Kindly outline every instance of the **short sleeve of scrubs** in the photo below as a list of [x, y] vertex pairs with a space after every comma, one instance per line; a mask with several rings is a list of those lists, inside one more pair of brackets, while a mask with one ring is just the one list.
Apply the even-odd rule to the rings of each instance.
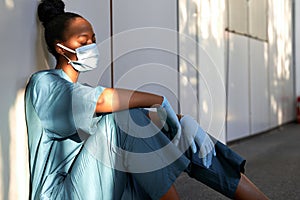
[[89, 86], [78, 83], [73, 83], [56, 74], [49, 73], [42, 76], [35, 82], [34, 87], [30, 95], [38, 115], [44, 128], [48, 130], [53, 135], [49, 135], [50, 138], [63, 138], [71, 136], [80, 130], [84, 131], [85, 133], [92, 134], [93, 122], [92, 118], [94, 117], [95, 110], [97, 101], [104, 88], [100, 86], [94, 88]]
[[78, 131], [83, 131], [86, 133], [90, 134], [94, 134], [97, 129], [97, 122], [99, 121], [98, 117], [95, 117], [95, 110], [98, 98], [105, 88], [99, 86], [95, 88], [93, 88], [89, 86], [76, 83], [73, 88], [72, 93], [72, 102], [71, 100], [72, 106], [73, 115], [75, 126]]

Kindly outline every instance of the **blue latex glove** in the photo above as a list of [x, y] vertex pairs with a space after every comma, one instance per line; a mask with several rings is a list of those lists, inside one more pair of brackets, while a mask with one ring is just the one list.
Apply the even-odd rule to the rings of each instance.
[[178, 146], [180, 137], [181, 137], [181, 127], [180, 123], [176, 114], [169, 103], [167, 99], [168, 98], [163, 97], [163, 101], [160, 107], [157, 108], [158, 115], [160, 118], [163, 124], [165, 129], [168, 131], [169, 127], [168, 124], [175, 128], [176, 135], [174, 135], [174, 137], [172, 141], [174, 145]]
[[185, 151], [190, 146], [192, 150], [193, 153], [196, 153], [199, 148], [198, 157], [203, 160], [202, 161], [205, 167], [209, 168], [211, 164], [213, 156], [216, 156], [216, 152], [215, 150], [214, 143], [209, 136], [191, 116], [187, 115], [186, 115], [181, 118], [180, 122], [182, 129], [182, 136], [180, 140], [179, 146], [181, 151]]

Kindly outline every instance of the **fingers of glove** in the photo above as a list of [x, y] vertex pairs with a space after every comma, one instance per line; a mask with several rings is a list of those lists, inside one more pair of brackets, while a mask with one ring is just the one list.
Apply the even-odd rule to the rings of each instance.
[[183, 131], [183, 130], [182, 128], [182, 132], [179, 143], [179, 147], [182, 152], [184, 152], [189, 148], [191, 148], [192, 152], [195, 153], [197, 152], [197, 146], [194, 140], [194, 139], [193, 135], [190, 134]]
[[214, 148], [214, 143], [213, 142], [208, 135], [209, 134], [205, 134], [205, 136], [203, 138], [203, 142], [202, 142], [206, 147], [204, 148], [207, 148], [207, 152], [211, 152]]
[[197, 151], [197, 147], [195, 143], [196, 142], [192, 142], [190, 146], [193, 153], [196, 153]]
[[167, 112], [166, 109], [161, 106], [157, 108], [157, 111], [158, 115], [162, 120], [166, 120], [167, 116]]
[[208, 168], [207, 165], [207, 158], [205, 157], [202, 158], [203, 165], [207, 168]]
[[169, 131], [169, 127], [167, 123], [165, 121], [163, 122], [162, 120], [163, 128], [168, 132]]
[[211, 140], [210, 149], [210, 150], [212, 154], [212, 156], [216, 156], [215, 145]]
[[195, 143], [201, 148], [202, 147], [204, 143], [204, 139], [201, 137], [200, 136], [198, 133], [197, 134], [194, 138]]
[[199, 158], [203, 158], [206, 157], [207, 152], [206, 151], [205, 145], [198, 146], [201, 147], [199, 149], [198, 156]]
[[212, 162], [214, 156], [216, 156], [216, 152], [214, 146], [215, 145], [210, 145], [208, 146], [207, 147], [207, 151], [206, 149], [207, 153], [207, 156], [206, 165], [207, 163], [206, 167], [209, 168], [211, 166]]
[[187, 141], [189, 140], [182, 141], [184, 140], [180, 139], [178, 147], [179, 149], [182, 153], [186, 152], [189, 148], [191, 149], [192, 153], [197, 153], [197, 148], [196, 144], [192, 141], [192, 142]]
[[157, 108], [157, 114], [161, 122], [161, 123], [166, 131], [170, 130], [169, 129], [169, 128], [166, 121], [167, 121], [167, 113], [165, 109], [161, 107]]
[[209, 140], [208, 151], [211, 152], [212, 156], [216, 156], [215, 146], [214, 142], [209, 138], [211, 137], [207, 137], [207, 140]]
[[170, 120], [171, 122], [175, 124], [176, 123], [180, 124], [179, 123], [179, 121], [176, 114], [166, 98], [164, 96], [164, 99], [161, 106], [162, 107], [165, 109], [167, 116]]
[[212, 157], [213, 159], [212, 152], [209, 152], [206, 157], [206, 165], [204, 165], [208, 168], [211, 166], [212, 162]]
[[172, 141], [174, 145], [178, 146], [180, 141], [181, 135], [181, 127], [179, 127], [181, 126], [177, 127], [177, 132]]
[[213, 151], [207, 151], [211, 148], [209, 147], [204, 145], [203, 144], [201, 149], [200, 147], [199, 156], [198, 154], [199, 158], [202, 158], [203, 165], [207, 168], [209, 168], [211, 166], [213, 155], [212, 156]]

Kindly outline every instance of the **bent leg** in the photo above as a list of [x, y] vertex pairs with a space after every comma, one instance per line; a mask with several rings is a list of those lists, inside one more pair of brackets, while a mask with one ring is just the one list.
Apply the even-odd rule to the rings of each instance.
[[213, 157], [212, 164], [208, 169], [202, 164], [202, 160], [198, 158], [197, 153], [193, 154], [189, 151], [187, 156], [190, 157], [192, 162], [190, 166], [186, 171], [193, 178], [194, 178], [231, 199], [252, 200], [262, 200], [269, 199], [243, 174], [244, 170], [245, 160], [238, 155], [225, 145], [217, 141], [215, 147], [217, 155]]
[[234, 199], [241, 200], [265, 200], [269, 199], [253, 184], [244, 174], [241, 174], [241, 178], [239, 183], [235, 194]]
[[[174, 146], [170, 141], [155, 125], [151, 123], [147, 115], [138, 109], [134, 109], [129, 112], [123, 112], [105, 115], [98, 123], [96, 133], [88, 138], [72, 167], [70, 172], [67, 176], [60, 190], [62, 195], [66, 199], [130, 199], [137, 199], [139, 198], [135, 198], [139, 188], [145, 192], [145, 198], [140, 199], [148, 199], [149, 195], [152, 199], [158, 199], [162, 197], [169, 197], [174, 194], [175, 189], [171, 187], [177, 177], [187, 166], [189, 162], [187, 158], [178, 150]], [[128, 181], [130, 177], [136, 185]]]
[[161, 197], [160, 200], [179, 200], [179, 197], [177, 192], [173, 184], [166, 194]]

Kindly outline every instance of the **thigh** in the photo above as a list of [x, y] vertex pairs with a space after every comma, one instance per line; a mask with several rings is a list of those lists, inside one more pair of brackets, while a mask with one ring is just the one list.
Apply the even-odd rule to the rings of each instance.
[[105, 165], [97, 160], [84, 146], [72, 167], [70, 173], [66, 177], [63, 183], [60, 195], [63, 195], [64, 199], [97, 200], [97, 199], [106, 200], [119, 200], [124, 192], [128, 178], [128, 174], [124, 172], [118, 171], [110, 167]]

